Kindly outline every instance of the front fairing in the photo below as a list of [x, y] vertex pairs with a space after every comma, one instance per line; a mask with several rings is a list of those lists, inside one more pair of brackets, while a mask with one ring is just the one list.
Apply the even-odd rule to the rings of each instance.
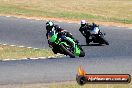
[[91, 34], [98, 34], [100, 30], [99, 27], [94, 27], [93, 30], [90, 31]]
[[72, 39], [69, 37], [66, 38], [71, 41], [73, 44], [74, 50], [74, 54], [78, 56], [79, 56], [81, 51], [80, 50], [80, 49], [73, 39]]

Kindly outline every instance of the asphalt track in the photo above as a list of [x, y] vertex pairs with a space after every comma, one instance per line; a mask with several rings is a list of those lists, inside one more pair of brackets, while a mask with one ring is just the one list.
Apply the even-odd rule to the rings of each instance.
[[[81, 45], [82, 45], [85, 52], [86, 52], [86, 56], [83, 58], [71, 58], [67, 57], [59, 58], [54, 58], [35, 60], [29, 60], [7, 61], [0, 61], [0, 84], [4, 84], [33, 83], [41, 83], [61, 81], [74, 81], [77, 73], [77, 70], [80, 65], [85, 69], [87, 73], [123, 73], [132, 74], [132, 29], [120, 27], [115, 27], [109, 26], [111, 27], [100, 26], [101, 30], [107, 34], [106, 37], [110, 44], [109, 46], [99, 46], [95, 44], [91, 44], [91, 46], [86, 46], [85, 43], [85, 38], [80, 34], [78, 30], [80, 25], [75, 23], [56, 22], [56, 24], [58, 24], [65, 29], [73, 33], [73, 36], [79, 40]], [[29, 20], [25, 19], [19, 19], [12, 17], [0, 17], [0, 43], [5, 44], [3, 43], [9, 44], [22, 45], [27, 47], [42, 48], [48, 48], [47, 41], [45, 35], [45, 25], [46, 21]]]

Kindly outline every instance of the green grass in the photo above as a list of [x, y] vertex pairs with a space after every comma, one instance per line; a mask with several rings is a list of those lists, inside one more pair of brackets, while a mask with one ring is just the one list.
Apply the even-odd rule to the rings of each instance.
[[132, 84], [86, 84], [82, 86], [79, 85], [75, 83], [70, 84], [72, 83], [68, 84], [53, 84], [48, 87], [51, 88], [132, 88]]
[[117, 22], [131, 24], [132, 22], [132, 0], [93, 0], [95, 1], [91, 0], [0, 0], [0, 14], [4, 14], [19, 15], [28, 16], [43, 17], [56, 18], [60, 18], [73, 20], [77, 19], [76, 20], [84, 19], [92, 21], [105, 21], [109, 22], [109, 21], [113, 22]]
[[86, 84], [82, 86], [79, 85], [75, 82], [68, 82], [66, 83], [52, 83], [46, 84], [42, 83], [38, 83], [34, 84], [36, 83], [32, 84], [21, 84], [7, 85], [0, 85], [0, 88], [132, 88], [132, 83], [128, 84]]
[[53, 56], [54, 55], [51, 50], [45, 49], [33, 49], [23, 48], [25, 47], [21, 48], [23, 47], [18, 48], [20, 47], [11, 46], [5, 45], [7, 46], [1, 45], [0, 46], [0, 60], [5, 59], [15, 59], [28, 58], [32, 57], [33, 58], [38, 57], [42, 57]]

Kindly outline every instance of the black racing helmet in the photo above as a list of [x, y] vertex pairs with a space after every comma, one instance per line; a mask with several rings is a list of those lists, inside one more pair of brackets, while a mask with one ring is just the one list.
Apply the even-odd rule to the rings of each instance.
[[48, 31], [52, 30], [53, 26], [54, 28], [54, 23], [52, 21], [48, 21], [47, 23], [46, 21], [46, 30]]

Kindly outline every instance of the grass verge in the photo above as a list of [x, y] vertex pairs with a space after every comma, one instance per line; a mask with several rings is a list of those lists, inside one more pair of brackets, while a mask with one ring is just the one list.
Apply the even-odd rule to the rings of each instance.
[[71, 83], [73, 84], [70, 83], [68, 84], [53, 84], [48, 87], [51, 88], [132, 88], [132, 83], [128, 84], [86, 84], [82, 86], [81, 86], [76, 83]]
[[30, 16], [41, 17], [58, 18], [71, 19], [69, 20], [76, 19], [81, 20], [79, 19], [84, 19], [92, 21], [99, 21], [116, 22], [128, 24], [132, 24], [132, 4], [131, 6], [132, 2], [131, 0], [94, 0], [95, 1], [91, 0], [0, 0], [0, 14], [6, 14], [19, 15]]
[[46, 84], [42, 83], [30, 84], [18, 84], [14, 85], [16, 84], [12, 85], [0, 85], [0, 88], [132, 88], [132, 83], [128, 84], [86, 84], [82, 86], [79, 85], [75, 82], [69, 82], [65, 83], [52, 83]]
[[52, 50], [46, 49], [34, 49], [28, 48], [30, 49], [26, 48], [18, 47], [6, 45], [0, 45], [0, 60], [5, 59], [16, 59], [27, 58], [31, 58], [29, 57], [33, 58], [38, 57], [42, 57], [53, 56], [54, 54], [50, 51]]

